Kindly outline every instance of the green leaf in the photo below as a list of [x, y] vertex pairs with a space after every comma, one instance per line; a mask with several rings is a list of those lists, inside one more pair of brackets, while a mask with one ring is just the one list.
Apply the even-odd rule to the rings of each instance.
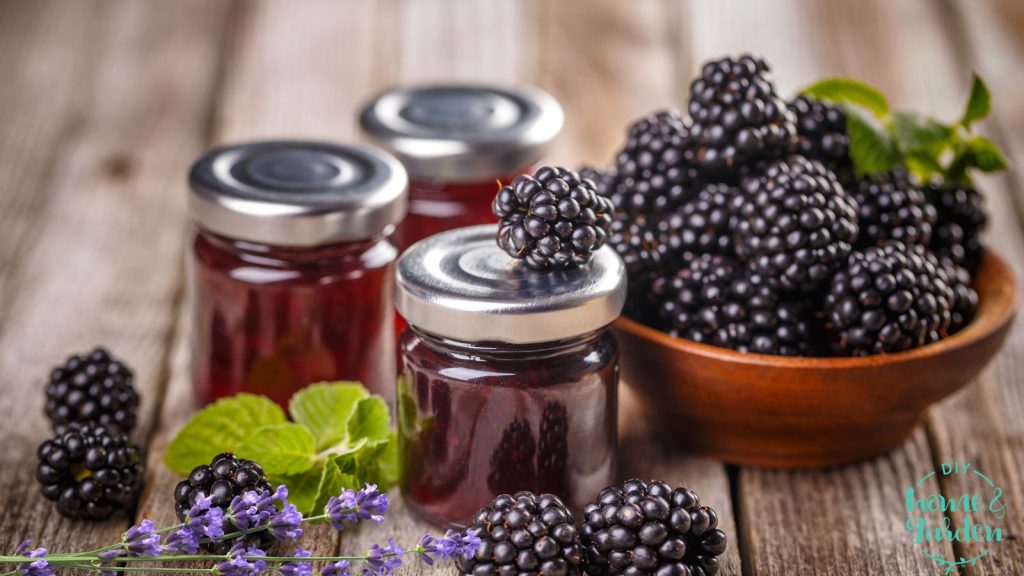
[[295, 504], [304, 515], [310, 514], [314, 509], [324, 471], [324, 465], [318, 465], [300, 474], [288, 475], [278, 475], [268, 474], [269, 480], [275, 485], [283, 484], [287, 486], [289, 491], [289, 502]]
[[805, 88], [802, 93], [815, 99], [844, 104], [852, 104], [866, 109], [880, 119], [885, 119], [889, 114], [889, 106], [885, 97], [881, 92], [867, 84], [853, 79], [838, 77], [834, 77], [821, 80]]
[[367, 444], [374, 445], [386, 442], [390, 437], [390, 416], [388, 408], [383, 399], [377, 396], [370, 396], [359, 400], [348, 424], [349, 444], [359, 440], [364, 440]]
[[970, 93], [966, 107], [960, 122], [966, 127], [969, 128], [971, 124], [986, 117], [990, 113], [991, 103], [991, 95], [986, 85], [978, 75], [974, 74]]
[[253, 434], [237, 451], [239, 456], [259, 463], [267, 473], [289, 475], [304, 472], [313, 467], [316, 461], [314, 446], [315, 440], [313, 435], [306, 427], [292, 423], [285, 423], [263, 427]]
[[967, 148], [969, 156], [969, 165], [977, 168], [985, 172], [993, 172], [1006, 169], [1006, 161], [998, 147], [995, 143], [984, 137], [975, 135], [971, 137], [967, 144]]
[[924, 152], [932, 155], [937, 162], [938, 157], [947, 146], [952, 135], [952, 130], [947, 126], [931, 118], [912, 113], [898, 111], [893, 113], [892, 120], [892, 134], [900, 150], [905, 153], [914, 152]]
[[363, 471], [361, 479], [362, 483], [369, 483], [376, 484], [382, 490], [387, 490], [397, 482], [399, 475], [398, 452], [398, 442], [396, 433], [392, 433], [387, 443], [374, 446], [369, 446], [353, 455], [357, 468]]
[[168, 448], [163, 461], [170, 469], [180, 474], [187, 474], [196, 466], [209, 463], [216, 454], [228, 451], [234, 452], [254, 433], [261, 427], [287, 422], [286, 416], [279, 406], [265, 397], [243, 393], [230, 398], [221, 399], [196, 413], [175, 436]]
[[289, 411], [294, 421], [308, 428], [313, 434], [316, 450], [321, 451], [342, 441], [349, 435], [348, 424], [358, 402], [368, 396], [368, 391], [358, 382], [317, 383], [300, 391], [293, 396], [289, 404]]
[[899, 161], [900, 157], [894, 142], [887, 132], [874, 119], [854, 108], [847, 108], [847, 129], [850, 141], [849, 152], [855, 168], [859, 174], [872, 174], [886, 171]]
[[326, 506], [329, 499], [340, 494], [344, 488], [358, 488], [360, 484], [354, 474], [355, 466], [351, 456], [332, 456], [325, 462], [315, 501], [310, 513], [318, 513]]

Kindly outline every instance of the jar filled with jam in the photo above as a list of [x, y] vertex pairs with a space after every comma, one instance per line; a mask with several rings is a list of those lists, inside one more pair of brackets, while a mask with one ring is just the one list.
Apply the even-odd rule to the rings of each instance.
[[506, 183], [517, 175], [531, 171], [563, 126], [563, 114], [560, 106], [551, 96], [538, 89], [456, 85], [436, 85], [392, 90], [379, 95], [364, 107], [360, 119], [362, 131], [368, 139], [392, 153], [405, 165], [410, 177], [410, 212], [395, 234], [395, 242], [402, 251], [415, 242], [440, 231], [493, 222], [491, 204], [500, 181]]
[[417, 514], [434, 523], [461, 526], [497, 495], [525, 490], [557, 494], [578, 512], [597, 491], [614, 482], [616, 458], [616, 412], [619, 369], [617, 345], [608, 327], [621, 311], [625, 297], [625, 270], [621, 259], [607, 246], [596, 251], [592, 262], [575, 269], [537, 271], [508, 256], [495, 243], [496, 226], [476, 226], [440, 233], [414, 245], [398, 260], [396, 306], [409, 323], [399, 340], [403, 366], [398, 384], [398, 421], [402, 492], [408, 504]]
[[266, 395], [284, 406], [296, 390], [319, 381], [353, 380], [362, 382], [370, 391], [393, 399], [395, 369], [393, 287], [394, 266], [398, 251], [388, 238], [407, 210], [407, 176], [401, 164], [391, 156], [371, 149], [316, 142], [272, 141], [217, 148], [199, 159], [191, 169], [189, 210], [196, 225], [189, 278], [194, 310], [192, 348], [194, 385], [205, 402], [244, 391]]

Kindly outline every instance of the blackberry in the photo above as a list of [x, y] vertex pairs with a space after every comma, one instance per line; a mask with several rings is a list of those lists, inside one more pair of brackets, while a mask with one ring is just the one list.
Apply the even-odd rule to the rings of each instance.
[[696, 169], [686, 160], [685, 152], [688, 145], [689, 133], [682, 116], [676, 110], [665, 110], [644, 117], [630, 127], [626, 144], [616, 157], [615, 169], [616, 177], [610, 195], [617, 210], [633, 216], [668, 212], [680, 204], [695, 188], [698, 177]]
[[834, 175], [820, 163], [796, 155], [772, 164], [761, 175], [744, 179], [742, 192], [734, 200], [733, 238], [736, 255], [748, 264], [752, 272], [775, 282], [785, 291], [814, 292], [848, 256], [858, 233], [856, 204], [845, 192]]
[[138, 447], [130, 443], [126, 435], [112, 428], [91, 422], [67, 424], [60, 433], [40, 445], [37, 453], [39, 462], [36, 475], [44, 497], [57, 503], [57, 511], [67, 518], [87, 520], [103, 520], [133, 502], [137, 494], [137, 484], [142, 474], [142, 465]]
[[611, 198], [617, 178], [614, 169], [603, 170], [592, 166], [587, 165], [580, 168], [578, 172], [581, 179], [586, 180], [590, 180], [593, 185], [596, 192], [600, 195]]
[[853, 173], [852, 161], [849, 156], [849, 138], [846, 126], [846, 114], [840, 107], [804, 96], [800, 96], [789, 103], [788, 108], [795, 115], [797, 131], [797, 143], [796, 150], [798, 154], [812, 160], [817, 160], [834, 172], [841, 181], [846, 181]]
[[476, 576], [509, 576], [522, 575], [565, 576], [578, 573], [581, 559], [573, 515], [557, 496], [546, 494], [538, 496], [530, 492], [519, 492], [513, 496], [501, 495], [477, 513], [470, 528], [478, 529], [481, 543], [474, 558], [457, 558], [457, 565], [461, 574]]
[[938, 211], [929, 248], [937, 255], [949, 257], [954, 262], [964, 267], [973, 274], [980, 264], [984, 251], [984, 245], [980, 236], [988, 222], [988, 215], [983, 196], [975, 188], [968, 186], [946, 186], [939, 184], [933, 184], [926, 187], [925, 192], [929, 202]]
[[909, 176], [901, 170], [861, 178], [849, 187], [848, 191], [857, 203], [859, 228], [858, 247], [875, 246], [891, 239], [910, 245], [915, 244], [928, 245], [932, 235], [932, 227], [936, 220], [936, 209], [926, 201], [925, 193], [910, 181]]
[[488, 476], [488, 486], [493, 493], [513, 492], [518, 487], [522, 487], [522, 478], [531, 479], [536, 478], [536, 442], [528, 420], [516, 418], [502, 431], [502, 436], [490, 458], [490, 472]]
[[722, 183], [711, 183], [702, 188], [695, 197], [683, 203], [663, 224], [666, 233], [674, 233], [680, 236], [679, 244], [682, 251], [697, 254], [711, 253], [728, 254], [732, 252], [732, 243], [730, 235], [731, 217], [731, 204], [738, 193], [737, 189]]
[[735, 58], [729, 57], [705, 64], [700, 76], [691, 83], [688, 108], [692, 122], [690, 136], [692, 150], [687, 156], [701, 171], [722, 175], [759, 160], [780, 158], [792, 152], [796, 144], [797, 134], [796, 119], [776, 90], [769, 66], [762, 58], [749, 55], [743, 55]]
[[659, 312], [666, 321], [670, 335], [744, 352], [796, 356], [809, 356], [814, 354], [812, 333], [813, 315], [802, 301], [784, 299], [777, 288], [761, 276], [746, 273], [740, 265], [722, 256], [705, 254], [692, 260], [674, 276], [657, 280], [652, 289], [660, 304]]
[[124, 433], [130, 433], [136, 422], [139, 398], [133, 386], [133, 373], [125, 364], [111, 357], [105, 349], [98, 347], [87, 354], [71, 356], [65, 364], [52, 370], [46, 389], [45, 412], [55, 430], [71, 423], [84, 423], [93, 422], [106, 426], [115, 426]]
[[949, 256], [944, 256], [939, 259], [947, 274], [954, 294], [949, 331], [950, 336], [968, 325], [976, 314], [979, 302], [978, 294], [972, 287], [972, 278], [970, 272], [964, 267], [956, 263]]
[[833, 351], [839, 354], [857, 356], [904, 351], [938, 340], [946, 336], [950, 327], [955, 296], [948, 273], [935, 256], [919, 245], [908, 246], [898, 242], [891, 242], [851, 254], [847, 262], [834, 276], [825, 300], [825, 328], [829, 335]]
[[566, 406], [561, 402], [548, 402], [542, 413], [539, 431], [537, 466], [537, 475], [539, 482], [539, 491], [557, 494], [566, 495], [569, 489], [568, 482], [569, 476], [567, 472], [568, 458], [569, 413]]
[[582, 178], [574, 171], [556, 167], [543, 167], [532, 176], [522, 175], [515, 178], [511, 184], [500, 189], [492, 204], [493, 213], [500, 218], [497, 240], [500, 247], [514, 258], [523, 259], [529, 267], [540, 269], [573, 267], [589, 262], [593, 252], [604, 245], [612, 219], [613, 206], [611, 200], [596, 193], [593, 182]]
[[[199, 465], [192, 470], [186, 479], [179, 482], [174, 489], [175, 512], [179, 521], [184, 521], [189, 510], [202, 495], [212, 497], [211, 506], [227, 511], [233, 498], [247, 491], [273, 492], [274, 488], [267, 480], [262, 469], [257, 463], [237, 457], [230, 453], [223, 453], [214, 457], [209, 465]], [[245, 537], [246, 544], [256, 546], [266, 551], [272, 548], [276, 542], [268, 530]], [[238, 538], [234, 538], [206, 544], [205, 549], [213, 553], [227, 553]], [[238, 530], [227, 520], [224, 527], [225, 533], [230, 533]]]
[[610, 576], [620, 574], [635, 576], [649, 574], [659, 576], [712, 576], [719, 571], [718, 558], [727, 548], [727, 536], [717, 528], [718, 518], [713, 508], [702, 506], [695, 492], [683, 487], [672, 489], [667, 483], [660, 481], [645, 482], [634, 479], [626, 482], [619, 488], [614, 486], [602, 490], [597, 499], [586, 506], [583, 521], [579, 529], [581, 544], [583, 548], [585, 571], [592, 576]]

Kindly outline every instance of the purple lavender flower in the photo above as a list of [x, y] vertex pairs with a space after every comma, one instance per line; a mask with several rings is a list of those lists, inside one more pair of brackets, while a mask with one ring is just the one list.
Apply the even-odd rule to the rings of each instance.
[[19, 564], [16, 571], [22, 576], [56, 576], [55, 571], [44, 558], [47, 552], [47, 548], [37, 548], [30, 551], [31, 541], [26, 539], [16, 548], [15, 554], [21, 556], [26, 556], [36, 560]]
[[261, 557], [266, 555], [264, 551], [255, 547], [245, 547], [242, 542], [236, 542], [232, 547], [229, 553], [230, 560], [219, 563], [215, 568], [215, 573], [224, 576], [252, 576], [264, 570], [266, 566], [266, 562], [258, 558], [254, 559], [250, 559], [254, 557]]
[[160, 535], [155, 532], [155, 527], [152, 521], [145, 519], [137, 525], [133, 526], [124, 534], [122, 539], [124, 547], [129, 556], [138, 557], [157, 557], [162, 553], [163, 549], [160, 543]]
[[380, 492], [375, 484], [367, 484], [364, 488], [358, 491], [346, 489], [337, 497], [330, 497], [325, 510], [329, 517], [331, 525], [338, 531], [343, 531], [346, 524], [354, 524], [362, 520], [371, 520], [377, 523], [382, 522], [389, 505], [388, 498], [386, 494]]
[[260, 492], [248, 491], [233, 498], [229, 506], [229, 518], [241, 531], [265, 524], [272, 514], [278, 511], [273, 503], [273, 498], [270, 492], [266, 491]]
[[113, 570], [104, 570], [101, 568], [109, 567], [113, 565], [116, 559], [127, 555], [127, 551], [123, 548], [119, 548], [117, 549], [109, 550], [99, 553], [98, 556], [100, 560], [99, 565], [101, 569], [99, 573], [102, 576], [117, 576], [119, 571]]
[[224, 526], [223, 509], [211, 507], [212, 498], [201, 494], [197, 501], [190, 509], [181, 528], [172, 532], [168, 537], [165, 544], [167, 550], [173, 553], [195, 554], [202, 539], [214, 540], [224, 535]]
[[165, 544], [165, 549], [173, 554], [196, 554], [198, 550], [200, 542], [200, 536], [187, 526], [184, 526], [170, 533], [167, 538]]
[[401, 555], [406, 551], [394, 543], [393, 539], [389, 538], [387, 546], [381, 546], [376, 543], [366, 555], [366, 563], [370, 568], [364, 569], [364, 573], [379, 576], [391, 575], [402, 563]]
[[281, 485], [275, 493], [274, 499], [282, 504], [282, 508], [271, 516], [268, 526], [271, 532], [278, 540], [286, 542], [293, 542], [297, 540], [302, 536], [303, 532], [302, 528], [303, 516], [294, 504], [288, 503], [287, 498], [288, 493], [286, 487]]
[[345, 559], [325, 565], [321, 570], [321, 576], [351, 576], [350, 566], [350, 562]]
[[417, 548], [417, 556], [429, 565], [433, 565], [435, 560], [447, 560], [457, 557], [470, 557], [474, 555], [481, 542], [478, 536], [479, 529], [469, 529], [464, 534], [448, 530], [442, 538], [436, 538], [428, 534], [424, 535]]
[[[282, 576], [312, 576], [313, 569], [312, 564], [304, 562], [289, 561], [281, 564], [278, 569]], [[296, 547], [291, 555], [295, 557], [300, 557], [305, 558], [310, 556], [310, 552], [300, 547]]]

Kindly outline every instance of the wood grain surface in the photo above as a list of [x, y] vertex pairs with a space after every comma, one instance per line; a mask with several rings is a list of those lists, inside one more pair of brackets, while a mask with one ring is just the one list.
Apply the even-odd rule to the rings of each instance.
[[[172, 521], [171, 491], [178, 478], [160, 463], [168, 441], [196, 407], [188, 367], [189, 305], [182, 293], [189, 227], [184, 210], [189, 162], [207, 146], [257, 138], [296, 137], [356, 141], [356, 109], [373, 94], [395, 84], [436, 81], [527, 83], [549, 90], [566, 107], [566, 127], [549, 158], [571, 166], [610, 163], [631, 121], [660, 107], [684, 108], [689, 82], [704, 60], [748, 50], [767, 56], [786, 95], [825, 75], [852, 75], [882, 88], [895, 105], [953, 119], [963, 104], [973, 69], [983, 74], [993, 90], [993, 117], [981, 130], [1004, 146], [1014, 170], [980, 180], [994, 214], [989, 240], [1022, 273], [1024, 269], [1024, 181], [1018, 168], [1024, 149], [1024, 9], [1014, 0], [864, 0], [782, 0], [774, 2], [567, 0], [304, 0], [189, 0], [159, 3], [123, 0], [1, 0], [0, 7], [0, 314], [0, 437], [4, 466], [0, 478], [0, 550], [11, 551], [25, 536], [56, 551], [110, 542], [137, 518]], [[1024, 575], [1024, 328], [1016, 327], [1002, 353], [975, 383], [935, 408], [904, 447], [869, 462], [827, 470], [794, 472], [731, 467], [654, 442], [625, 387], [621, 417], [622, 476], [659, 477], [694, 488], [718, 512], [731, 542], [720, 573], [754, 575], [942, 574], [942, 570], [912, 544], [903, 524], [904, 489], [943, 461], [971, 461], [1007, 490], [1006, 540], [963, 575]], [[34, 479], [35, 447], [47, 434], [40, 391], [50, 368], [69, 354], [102, 343], [133, 365], [144, 402], [138, 441], [148, 446], [146, 486], [136, 511], [103, 523], [81, 524], [62, 519], [38, 493]], [[388, 536], [411, 543], [430, 528], [409, 516], [396, 492], [390, 522], [343, 535], [318, 528], [307, 541], [316, 553], [360, 552]], [[952, 495], [977, 487], [957, 475], [930, 480], [930, 489]], [[973, 556], [978, 546], [933, 546], [942, 555]], [[403, 574], [428, 572], [413, 563]]]

